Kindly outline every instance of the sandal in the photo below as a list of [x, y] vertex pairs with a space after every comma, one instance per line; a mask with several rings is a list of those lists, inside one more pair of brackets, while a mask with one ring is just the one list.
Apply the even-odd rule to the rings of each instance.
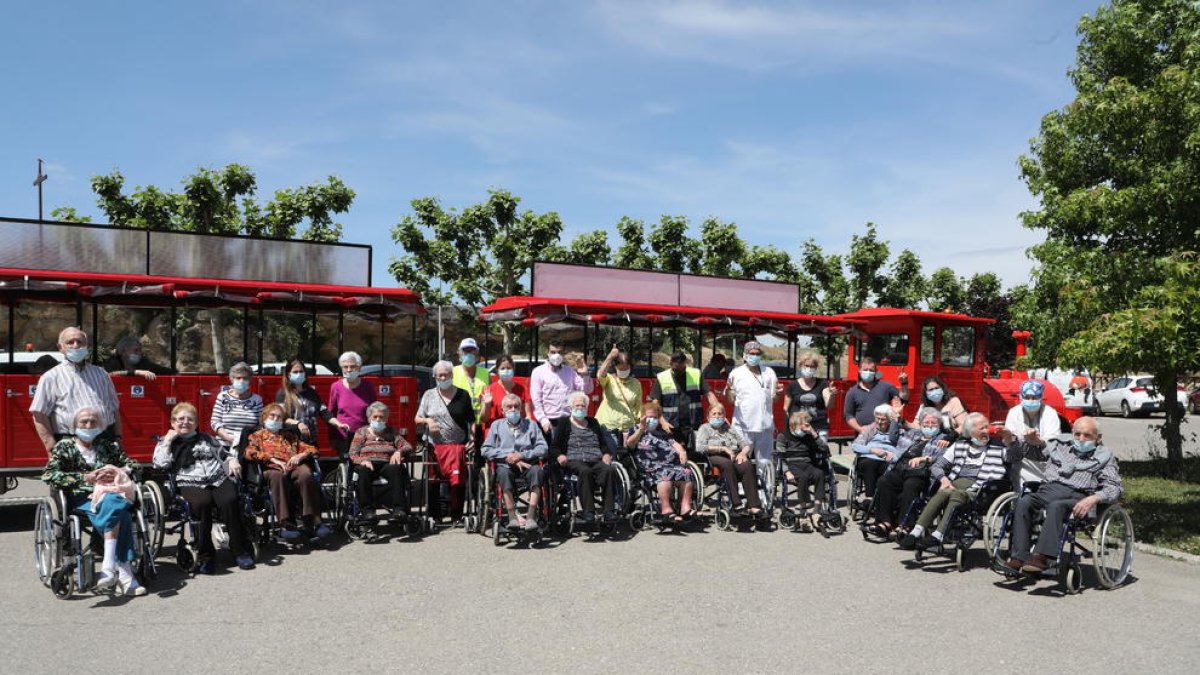
[[684, 512], [678, 514], [681, 518], [685, 520], [694, 517], [699, 512], [694, 508]]
[[686, 521], [679, 513], [672, 511], [670, 512], [666, 512], [661, 515], [662, 520], [667, 521], [673, 523], [681, 523]]

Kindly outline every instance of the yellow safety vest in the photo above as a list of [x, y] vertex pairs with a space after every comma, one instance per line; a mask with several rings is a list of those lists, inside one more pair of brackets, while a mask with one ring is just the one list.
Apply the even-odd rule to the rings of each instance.
[[481, 400], [484, 392], [490, 384], [490, 379], [486, 370], [480, 365], [475, 366], [475, 375], [473, 379], [468, 375], [464, 366], [455, 365], [452, 372], [452, 380], [455, 387], [465, 390], [470, 396], [477, 422], [481, 417], [482, 411]]
[[660, 403], [665, 418], [674, 426], [680, 426], [680, 398], [687, 398], [688, 425], [694, 428], [701, 422], [703, 412], [701, 371], [696, 368], [685, 368], [685, 381], [686, 391], [681, 393], [677, 390], [672, 370], [668, 368], [658, 373], [657, 378], [662, 395]]

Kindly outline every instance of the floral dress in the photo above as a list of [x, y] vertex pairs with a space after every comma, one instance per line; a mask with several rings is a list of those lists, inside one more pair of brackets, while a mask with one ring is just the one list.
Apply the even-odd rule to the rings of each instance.
[[635, 450], [637, 460], [642, 471], [648, 475], [654, 476], [656, 482], [663, 482], [684, 481], [688, 479], [688, 472], [687, 467], [679, 463], [679, 456], [674, 447], [671, 437], [660, 429], [645, 433], [639, 441]]

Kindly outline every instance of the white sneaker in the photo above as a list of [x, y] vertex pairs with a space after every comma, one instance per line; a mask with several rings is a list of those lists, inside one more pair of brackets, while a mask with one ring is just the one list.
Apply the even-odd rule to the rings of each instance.
[[147, 589], [139, 584], [136, 580], [131, 580], [128, 584], [123, 584], [123, 594], [127, 596], [144, 596], [148, 594]]
[[94, 588], [97, 590], [106, 590], [115, 586], [118, 582], [118, 574], [116, 570], [102, 570], [96, 582]]

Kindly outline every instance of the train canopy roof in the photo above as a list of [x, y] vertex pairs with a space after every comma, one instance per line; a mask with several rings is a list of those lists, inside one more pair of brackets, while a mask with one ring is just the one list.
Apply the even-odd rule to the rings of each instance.
[[287, 311], [329, 311], [339, 309], [385, 316], [425, 313], [418, 293], [402, 288], [384, 288], [257, 281], [243, 281], [211, 279], [0, 268], [0, 298], [10, 301], [12, 296], [40, 296], [72, 301], [76, 299], [97, 300], [109, 304], [211, 306], [246, 306]]
[[853, 312], [836, 315], [834, 318], [840, 318], [868, 322], [874, 319], [911, 319], [915, 321], [928, 320], [976, 325], [987, 325], [994, 324], [996, 320], [989, 318], [972, 317], [963, 314], [890, 308], [864, 308]]
[[756, 331], [762, 333], [772, 332], [794, 334], [836, 335], [850, 332], [866, 322], [852, 318], [828, 317], [795, 313], [761, 312], [715, 308], [609, 302], [538, 297], [513, 296], [499, 299], [480, 310], [480, 319], [485, 322], [516, 322], [528, 326], [558, 323], [590, 323], [644, 327], [683, 327], [726, 332]]

